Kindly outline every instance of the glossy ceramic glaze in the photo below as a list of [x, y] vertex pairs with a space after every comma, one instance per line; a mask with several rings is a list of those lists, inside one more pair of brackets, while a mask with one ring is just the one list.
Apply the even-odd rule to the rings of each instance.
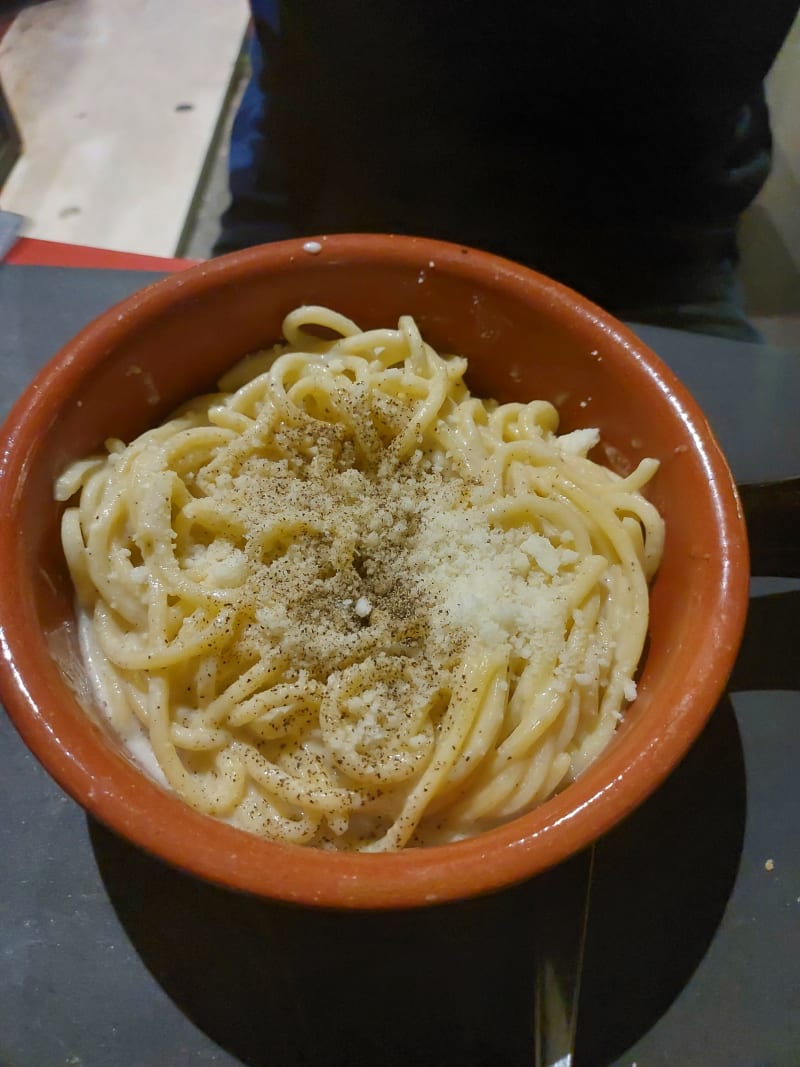
[[[513, 883], [548, 868], [595, 840], [645, 799], [674, 767], [703, 727], [727, 680], [742, 635], [747, 599], [748, 563], [744, 525], [732, 477], [701, 413], [677, 380], [633, 334], [593, 305], [538, 274], [474, 250], [416, 238], [340, 235], [319, 238], [317, 247], [298, 240], [252, 249], [170, 276], [114, 307], [75, 338], [45, 367], [14, 408], [3, 431], [0, 476], [0, 549], [5, 579], [0, 587], [1, 687], [3, 701], [26, 743], [61, 786], [98, 819], [141, 847], [203, 878], [248, 892], [312, 904], [367, 908], [403, 907], [473, 895]], [[95, 715], [75, 640], [73, 597], [58, 541], [60, 506], [53, 501], [53, 480], [69, 461], [95, 450], [108, 435], [127, 439], [162, 419], [182, 400], [208, 389], [239, 356], [276, 341], [285, 312], [302, 303], [328, 304], [367, 328], [395, 324], [400, 314], [413, 314], [434, 347], [469, 356], [472, 393], [504, 400], [550, 399], [560, 408], [563, 429], [597, 425], [602, 431], [606, 461], [623, 472], [647, 454], [662, 461], [650, 494], [667, 521], [664, 561], [652, 589], [650, 644], [637, 695], [609, 749], [577, 782], [532, 812], [488, 833], [452, 845], [385, 855], [333, 854], [261, 840], [196, 813], [137, 770]]]

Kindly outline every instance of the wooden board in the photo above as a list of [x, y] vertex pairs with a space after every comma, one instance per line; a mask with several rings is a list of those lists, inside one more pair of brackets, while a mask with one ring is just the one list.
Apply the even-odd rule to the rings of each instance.
[[25, 236], [169, 257], [176, 251], [224, 104], [249, 20], [248, 0], [52, 0], [21, 12], [0, 44], [0, 78], [23, 137], [23, 152], [0, 194], [1, 207], [26, 216]]

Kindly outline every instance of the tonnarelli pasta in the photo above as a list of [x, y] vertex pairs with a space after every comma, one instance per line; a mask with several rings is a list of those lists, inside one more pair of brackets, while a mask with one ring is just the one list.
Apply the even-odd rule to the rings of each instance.
[[634, 688], [648, 622], [648, 585], [662, 554], [663, 521], [640, 491], [658, 465], [648, 458], [625, 478], [586, 458], [598, 435], [590, 429], [557, 436], [557, 411], [547, 402], [499, 404], [471, 397], [464, 383], [465, 359], [437, 355], [408, 317], [395, 329], [367, 331], [328, 309], [303, 306], [284, 321], [285, 346], [244, 359], [220, 382], [220, 392], [191, 401], [164, 424], [130, 442], [107, 441], [107, 454], [73, 464], [56, 483], [57, 497], [73, 501], [63, 516], [63, 545], [81, 605], [83, 649], [112, 726], [145, 764], [194, 808], [262, 836], [332, 849], [384, 850], [454, 840], [500, 823], [542, 801], [579, 774], [605, 747]]

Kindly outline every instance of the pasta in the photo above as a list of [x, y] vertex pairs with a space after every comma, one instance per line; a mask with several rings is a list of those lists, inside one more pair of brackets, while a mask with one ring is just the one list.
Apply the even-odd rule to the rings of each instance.
[[79, 601], [83, 651], [112, 727], [150, 771], [194, 808], [258, 835], [322, 848], [379, 851], [452, 841], [498, 824], [542, 802], [581, 773], [609, 742], [634, 687], [648, 625], [648, 583], [660, 561], [664, 532], [661, 517], [640, 492], [658, 467], [648, 458], [625, 478], [588, 459], [598, 431], [580, 430], [559, 436], [557, 410], [546, 401], [500, 404], [471, 397], [464, 381], [466, 359], [436, 354], [408, 316], [396, 328], [367, 331], [329, 309], [302, 306], [285, 317], [285, 345], [247, 357], [221, 380], [218, 393], [198, 398], [129, 444], [110, 439], [105, 453], [73, 464], [57, 479], [56, 496], [65, 502], [62, 542]]

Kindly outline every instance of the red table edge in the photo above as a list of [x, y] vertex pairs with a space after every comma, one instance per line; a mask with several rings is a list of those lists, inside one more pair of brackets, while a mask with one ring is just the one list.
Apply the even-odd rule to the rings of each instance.
[[6, 255], [4, 263], [16, 265], [48, 266], [105, 269], [154, 270], [166, 272], [176, 272], [193, 265], [195, 260], [155, 256], [117, 251], [87, 246], [82, 246], [23, 237], [18, 240]]

